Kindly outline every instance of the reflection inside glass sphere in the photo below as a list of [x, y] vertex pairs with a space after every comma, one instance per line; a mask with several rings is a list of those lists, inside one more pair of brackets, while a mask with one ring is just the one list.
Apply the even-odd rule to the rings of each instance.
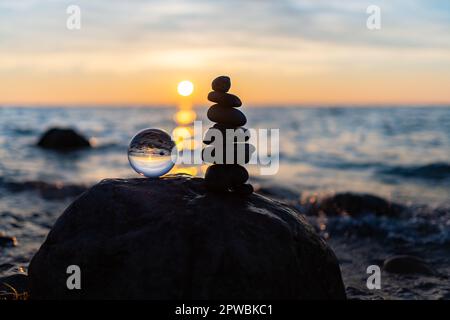
[[160, 177], [170, 171], [174, 165], [176, 160], [176, 150], [173, 150], [176, 146], [170, 135], [163, 131], [158, 129], [144, 129], [134, 136], [130, 143], [128, 150], [128, 157], [131, 167], [138, 173], [147, 177], [152, 178]]

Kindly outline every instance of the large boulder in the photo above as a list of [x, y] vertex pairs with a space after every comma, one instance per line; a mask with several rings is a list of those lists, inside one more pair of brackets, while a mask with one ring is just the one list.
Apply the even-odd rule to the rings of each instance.
[[44, 133], [39, 140], [37, 145], [42, 148], [60, 150], [67, 150], [85, 148], [91, 147], [90, 142], [83, 136], [74, 130], [69, 128], [51, 128]]
[[[345, 299], [345, 292], [338, 263], [334, 253], [294, 209], [257, 194], [247, 196], [207, 192], [203, 179], [183, 176], [171, 176], [159, 179], [104, 180], [87, 191], [71, 204], [57, 221], [44, 243], [31, 261], [29, 268], [31, 297], [35, 299], [265, 299]], [[78, 265], [81, 270], [81, 290], [67, 290], [66, 282], [70, 275], [66, 273], [69, 265]]]

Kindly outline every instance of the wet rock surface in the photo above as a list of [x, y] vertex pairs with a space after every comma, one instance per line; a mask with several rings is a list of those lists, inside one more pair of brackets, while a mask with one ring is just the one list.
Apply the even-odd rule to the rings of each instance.
[[44, 133], [40, 138], [37, 144], [40, 147], [46, 149], [51, 149], [55, 150], [66, 151], [91, 147], [89, 140], [73, 129], [69, 128], [51, 128]]

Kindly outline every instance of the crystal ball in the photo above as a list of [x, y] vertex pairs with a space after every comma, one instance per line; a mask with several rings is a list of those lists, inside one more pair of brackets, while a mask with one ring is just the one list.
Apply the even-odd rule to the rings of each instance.
[[169, 134], [162, 130], [149, 128], [142, 130], [133, 137], [129, 145], [128, 154], [129, 163], [134, 170], [141, 175], [151, 178], [156, 178], [165, 174], [171, 170], [175, 164], [177, 152], [176, 151], [176, 144], [171, 138]]

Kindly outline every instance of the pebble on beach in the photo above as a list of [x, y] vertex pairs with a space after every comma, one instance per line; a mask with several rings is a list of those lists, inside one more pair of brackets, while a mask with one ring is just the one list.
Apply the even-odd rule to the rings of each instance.
[[44, 133], [39, 140], [37, 144], [40, 147], [46, 149], [51, 149], [65, 151], [77, 149], [86, 148], [92, 147], [88, 139], [73, 129], [69, 128], [51, 128]]

